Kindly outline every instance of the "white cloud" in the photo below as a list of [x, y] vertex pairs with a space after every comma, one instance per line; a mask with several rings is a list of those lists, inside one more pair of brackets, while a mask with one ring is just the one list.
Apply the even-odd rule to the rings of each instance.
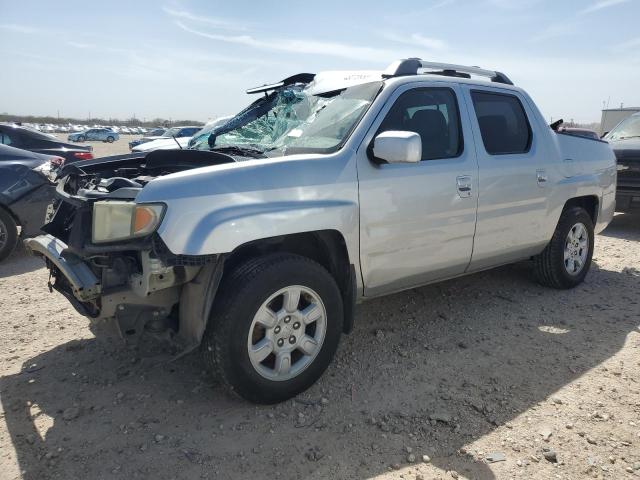
[[80, 42], [73, 41], [69, 41], [66, 43], [70, 46], [81, 49], [95, 49], [96, 45], [95, 44]]
[[315, 55], [322, 55], [352, 59], [364, 61], [388, 62], [392, 59], [400, 58], [406, 56], [396, 51], [341, 43], [291, 38], [264, 38], [260, 39], [248, 34], [232, 35], [196, 30], [177, 20], [176, 25], [185, 31], [206, 38], [213, 40], [241, 45], [258, 49]]
[[36, 28], [28, 26], [15, 24], [0, 24], [0, 29], [9, 31], [17, 33], [30, 34], [37, 33], [38, 31]]
[[640, 37], [637, 37], [618, 44], [614, 46], [614, 49], [626, 50], [640, 47]]
[[161, 9], [166, 13], [175, 19], [182, 20], [187, 20], [193, 22], [197, 22], [209, 25], [216, 28], [235, 31], [246, 31], [248, 26], [235, 20], [218, 17], [213, 17], [198, 15], [192, 13], [188, 11], [173, 9], [166, 6]]
[[537, 34], [532, 37], [530, 41], [538, 42], [555, 39], [575, 34], [577, 31], [577, 24], [575, 23], [566, 22], [564, 23], [551, 24], [544, 28]]
[[406, 35], [401, 35], [394, 33], [385, 33], [383, 37], [388, 40], [395, 42], [418, 46], [433, 50], [442, 50], [446, 48], [446, 43], [440, 39], [434, 38], [426, 37], [418, 33], [414, 33]]
[[592, 13], [597, 11], [615, 6], [621, 4], [629, 2], [631, 0], [599, 0], [586, 8], [580, 11], [580, 14], [587, 14]]

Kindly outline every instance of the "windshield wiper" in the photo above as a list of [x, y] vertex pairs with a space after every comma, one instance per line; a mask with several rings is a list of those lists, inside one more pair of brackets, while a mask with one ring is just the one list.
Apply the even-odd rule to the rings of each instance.
[[215, 151], [233, 154], [255, 158], [264, 158], [264, 152], [258, 149], [249, 147], [231, 146], [221, 146], [212, 148], [211, 151]]
[[632, 135], [628, 136], [624, 136], [618, 138], [620, 139], [625, 139], [636, 138], [640, 138], [640, 135]]
[[177, 144], [180, 150], [181, 149], [182, 151], [183, 147], [182, 146], [174, 135], [171, 136]]

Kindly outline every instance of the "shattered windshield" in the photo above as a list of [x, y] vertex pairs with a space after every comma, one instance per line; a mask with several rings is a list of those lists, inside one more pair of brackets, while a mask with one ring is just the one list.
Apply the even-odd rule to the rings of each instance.
[[636, 138], [640, 137], [640, 115], [633, 115], [622, 122], [609, 133], [606, 137], [606, 139], [611, 140], [617, 140], [629, 138]]
[[222, 126], [216, 125], [206, 127], [195, 135], [190, 143], [190, 148], [202, 150], [240, 148], [271, 157], [299, 153], [329, 153], [339, 150], [380, 91], [382, 83], [378, 81], [314, 95], [310, 93], [307, 85], [299, 84], [283, 87], [256, 101]]

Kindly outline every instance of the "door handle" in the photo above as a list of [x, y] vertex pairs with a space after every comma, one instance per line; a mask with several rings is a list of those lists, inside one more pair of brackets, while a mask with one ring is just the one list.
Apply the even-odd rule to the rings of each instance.
[[461, 198], [466, 198], [471, 196], [472, 190], [472, 181], [471, 176], [459, 176], [456, 178], [456, 182], [458, 194]]
[[540, 169], [536, 171], [537, 182], [539, 186], [544, 187], [548, 179], [546, 173], [545, 169]]

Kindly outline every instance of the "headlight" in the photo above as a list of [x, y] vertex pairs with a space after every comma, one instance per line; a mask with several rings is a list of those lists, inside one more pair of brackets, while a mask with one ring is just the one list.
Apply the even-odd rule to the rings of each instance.
[[93, 210], [93, 218], [92, 239], [93, 243], [100, 243], [117, 241], [146, 236], [154, 232], [161, 222], [166, 207], [161, 204], [137, 204], [133, 202], [115, 201], [102, 201], [94, 203]]

